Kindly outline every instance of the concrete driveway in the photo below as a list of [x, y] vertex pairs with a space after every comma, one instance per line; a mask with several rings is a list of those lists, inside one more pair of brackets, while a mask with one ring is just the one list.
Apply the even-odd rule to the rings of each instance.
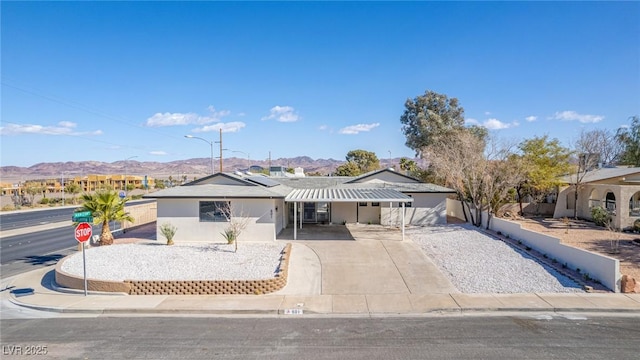
[[[302, 230], [298, 230], [298, 240], [293, 241], [293, 229], [286, 229], [278, 236], [278, 240], [304, 245], [312, 250], [316, 255], [320, 265], [320, 293], [328, 295], [414, 294], [458, 293], [457, 290], [428, 257], [423, 254], [422, 250], [407, 237], [403, 241], [400, 229], [383, 227], [379, 225], [305, 225]], [[312, 259], [307, 258], [307, 266], [314, 266]]]

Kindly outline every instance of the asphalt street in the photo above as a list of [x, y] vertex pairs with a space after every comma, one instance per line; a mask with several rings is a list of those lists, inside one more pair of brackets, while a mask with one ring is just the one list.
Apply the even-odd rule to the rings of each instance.
[[[60, 259], [76, 251], [78, 244], [73, 235], [73, 225], [71, 221], [72, 214], [78, 206], [70, 207], [18, 212], [0, 215], [0, 224], [2, 235], [0, 239], [0, 274], [3, 279], [23, 272], [33, 270], [39, 267], [53, 265]], [[102, 227], [98, 225], [93, 225], [93, 234], [99, 234]], [[109, 228], [113, 231], [119, 229], [119, 223], [112, 222]], [[154, 200], [133, 201], [130, 205], [143, 204]]]
[[318, 318], [306, 319], [284, 318], [264, 318], [252, 319], [240, 318], [130, 317], [58, 318], [2, 321], [1, 350], [4, 359], [21, 358], [27, 351], [45, 353], [46, 358], [63, 359], [313, 359], [521, 359], [638, 359], [637, 340], [640, 336], [640, 329], [637, 318], [567, 316], [547, 315], [427, 317], [423, 318]]

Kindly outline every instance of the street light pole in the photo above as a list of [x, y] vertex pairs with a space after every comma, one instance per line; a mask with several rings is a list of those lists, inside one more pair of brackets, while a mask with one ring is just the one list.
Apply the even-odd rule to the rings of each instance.
[[191, 135], [185, 135], [185, 138], [196, 139], [202, 140], [210, 145], [211, 153], [210, 152], [211, 169], [211, 173], [213, 176], [214, 172], [214, 164], [213, 147], [214, 143], [213, 141], [209, 141], [205, 139], [200, 137], [196, 137]]
[[249, 171], [250, 163], [250, 154], [242, 151], [234, 150], [230, 150], [234, 153], [241, 153], [247, 156], [247, 167], [248, 165], [247, 171]]

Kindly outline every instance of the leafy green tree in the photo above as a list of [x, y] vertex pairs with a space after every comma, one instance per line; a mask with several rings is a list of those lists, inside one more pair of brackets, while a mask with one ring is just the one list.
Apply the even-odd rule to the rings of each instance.
[[403, 156], [400, 160], [400, 169], [409, 173], [415, 172], [418, 168], [418, 167], [415, 161], [407, 158]]
[[353, 162], [347, 162], [337, 167], [334, 173], [337, 176], [357, 176], [361, 174], [361, 172], [358, 166]]
[[73, 204], [75, 204], [77, 195], [81, 192], [81, 188], [79, 184], [75, 183], [70, 183], [65, 186], [65, 192], [72, 195], [71, 202]]
[[163, 189], [165, 188], [165, 184], [163, 180], [159, 179], [155, 178], [157, 179], [154, 179], [154, 188], [157, 189]]
[[35, 200], [35, 196], [43, 193], [45, 189], [43, 185], [38, 182], [31, 181], [33, 182], [29, 182], [25, 183], [24, 187], [24, 191], [28, 196], [31, 206], [33, 206]]
[[526, 163], [526, 181], [521, 182], [521, 189], [526, 194], [532, 195], [535, 204], [540, 204], [544, 198], [552, 192], [561, 184], [560, 177], [569, 173], [570, 169], [569, 160], [571, 152], [560, 144], [559, 140], [555, 139], [550, 139], [547, 135], [540, 137], [535, 137], [524, 141], [518, 146], [522, 154], [523, 161]]
[[445, 95], [427, 90], [424, 95], [418, 96], [413, 99], [407, 99], [405, 103], [405, 110], [399, 121], [403, 124], [402, 130], [406, 138], [406, 145], [418, 154], [422, 154], [426, 147], [432, 144], [439, 137], [451, 131], [462, 129], [464, 126], [464, 110], [459, 104], [457, 98], [449, 98]]
[[380, 168], [380, 163], [375, 153], [359, 149], [357, 150], [352, 150], [348, 152], [346, 158], [347, 162], [337, 167], [335, 174], [338, 176], [357, 176], [361, 174], [376, 170]]
[[620, 157], [620, 164], [638, 167], [640, 166], [640, 118], [638, 115], [631, 117], [631, 126], [627, 128], [620, 128], [617, 132], [616, 137], [623, 145], [624, 149]]
[[364, 173], [376, 170], [380, 168], [380, 163], [375, 153], [363, 150], [352, 150], [348, 152], [346, 158], [347, 162], [351, 162], [355, 163], [358, 167], [361, 173]]
[[133, 222], [134, 220], [129, 213], [125, 211], [125, 205], [129, 198], [121, 199], [116, 191], [112, 190], [99, 190], [94, 193], [82, 195], [83, 204], [79, 211], [90, 211], [94, 219], [94, 225], [102, 224], [102, 230], [100, 236], [100, 245], [109, 245], [113, 244], [113, 236], [110, 230], [109, 223], [112, 221], [126, 221]]

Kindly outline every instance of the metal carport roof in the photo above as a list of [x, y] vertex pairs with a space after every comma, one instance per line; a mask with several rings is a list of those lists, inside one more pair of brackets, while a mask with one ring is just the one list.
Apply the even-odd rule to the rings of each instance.
[[326, 188], [322, 189], [295, 189], [285, 197], [285, 202], [359, 202], [363, 201], [372, 202], [412, 202], [413, 198], [393, 189], [387, 189], [381, 188], [373, 189], [349, 188], [351, 189], [337, 188]]

